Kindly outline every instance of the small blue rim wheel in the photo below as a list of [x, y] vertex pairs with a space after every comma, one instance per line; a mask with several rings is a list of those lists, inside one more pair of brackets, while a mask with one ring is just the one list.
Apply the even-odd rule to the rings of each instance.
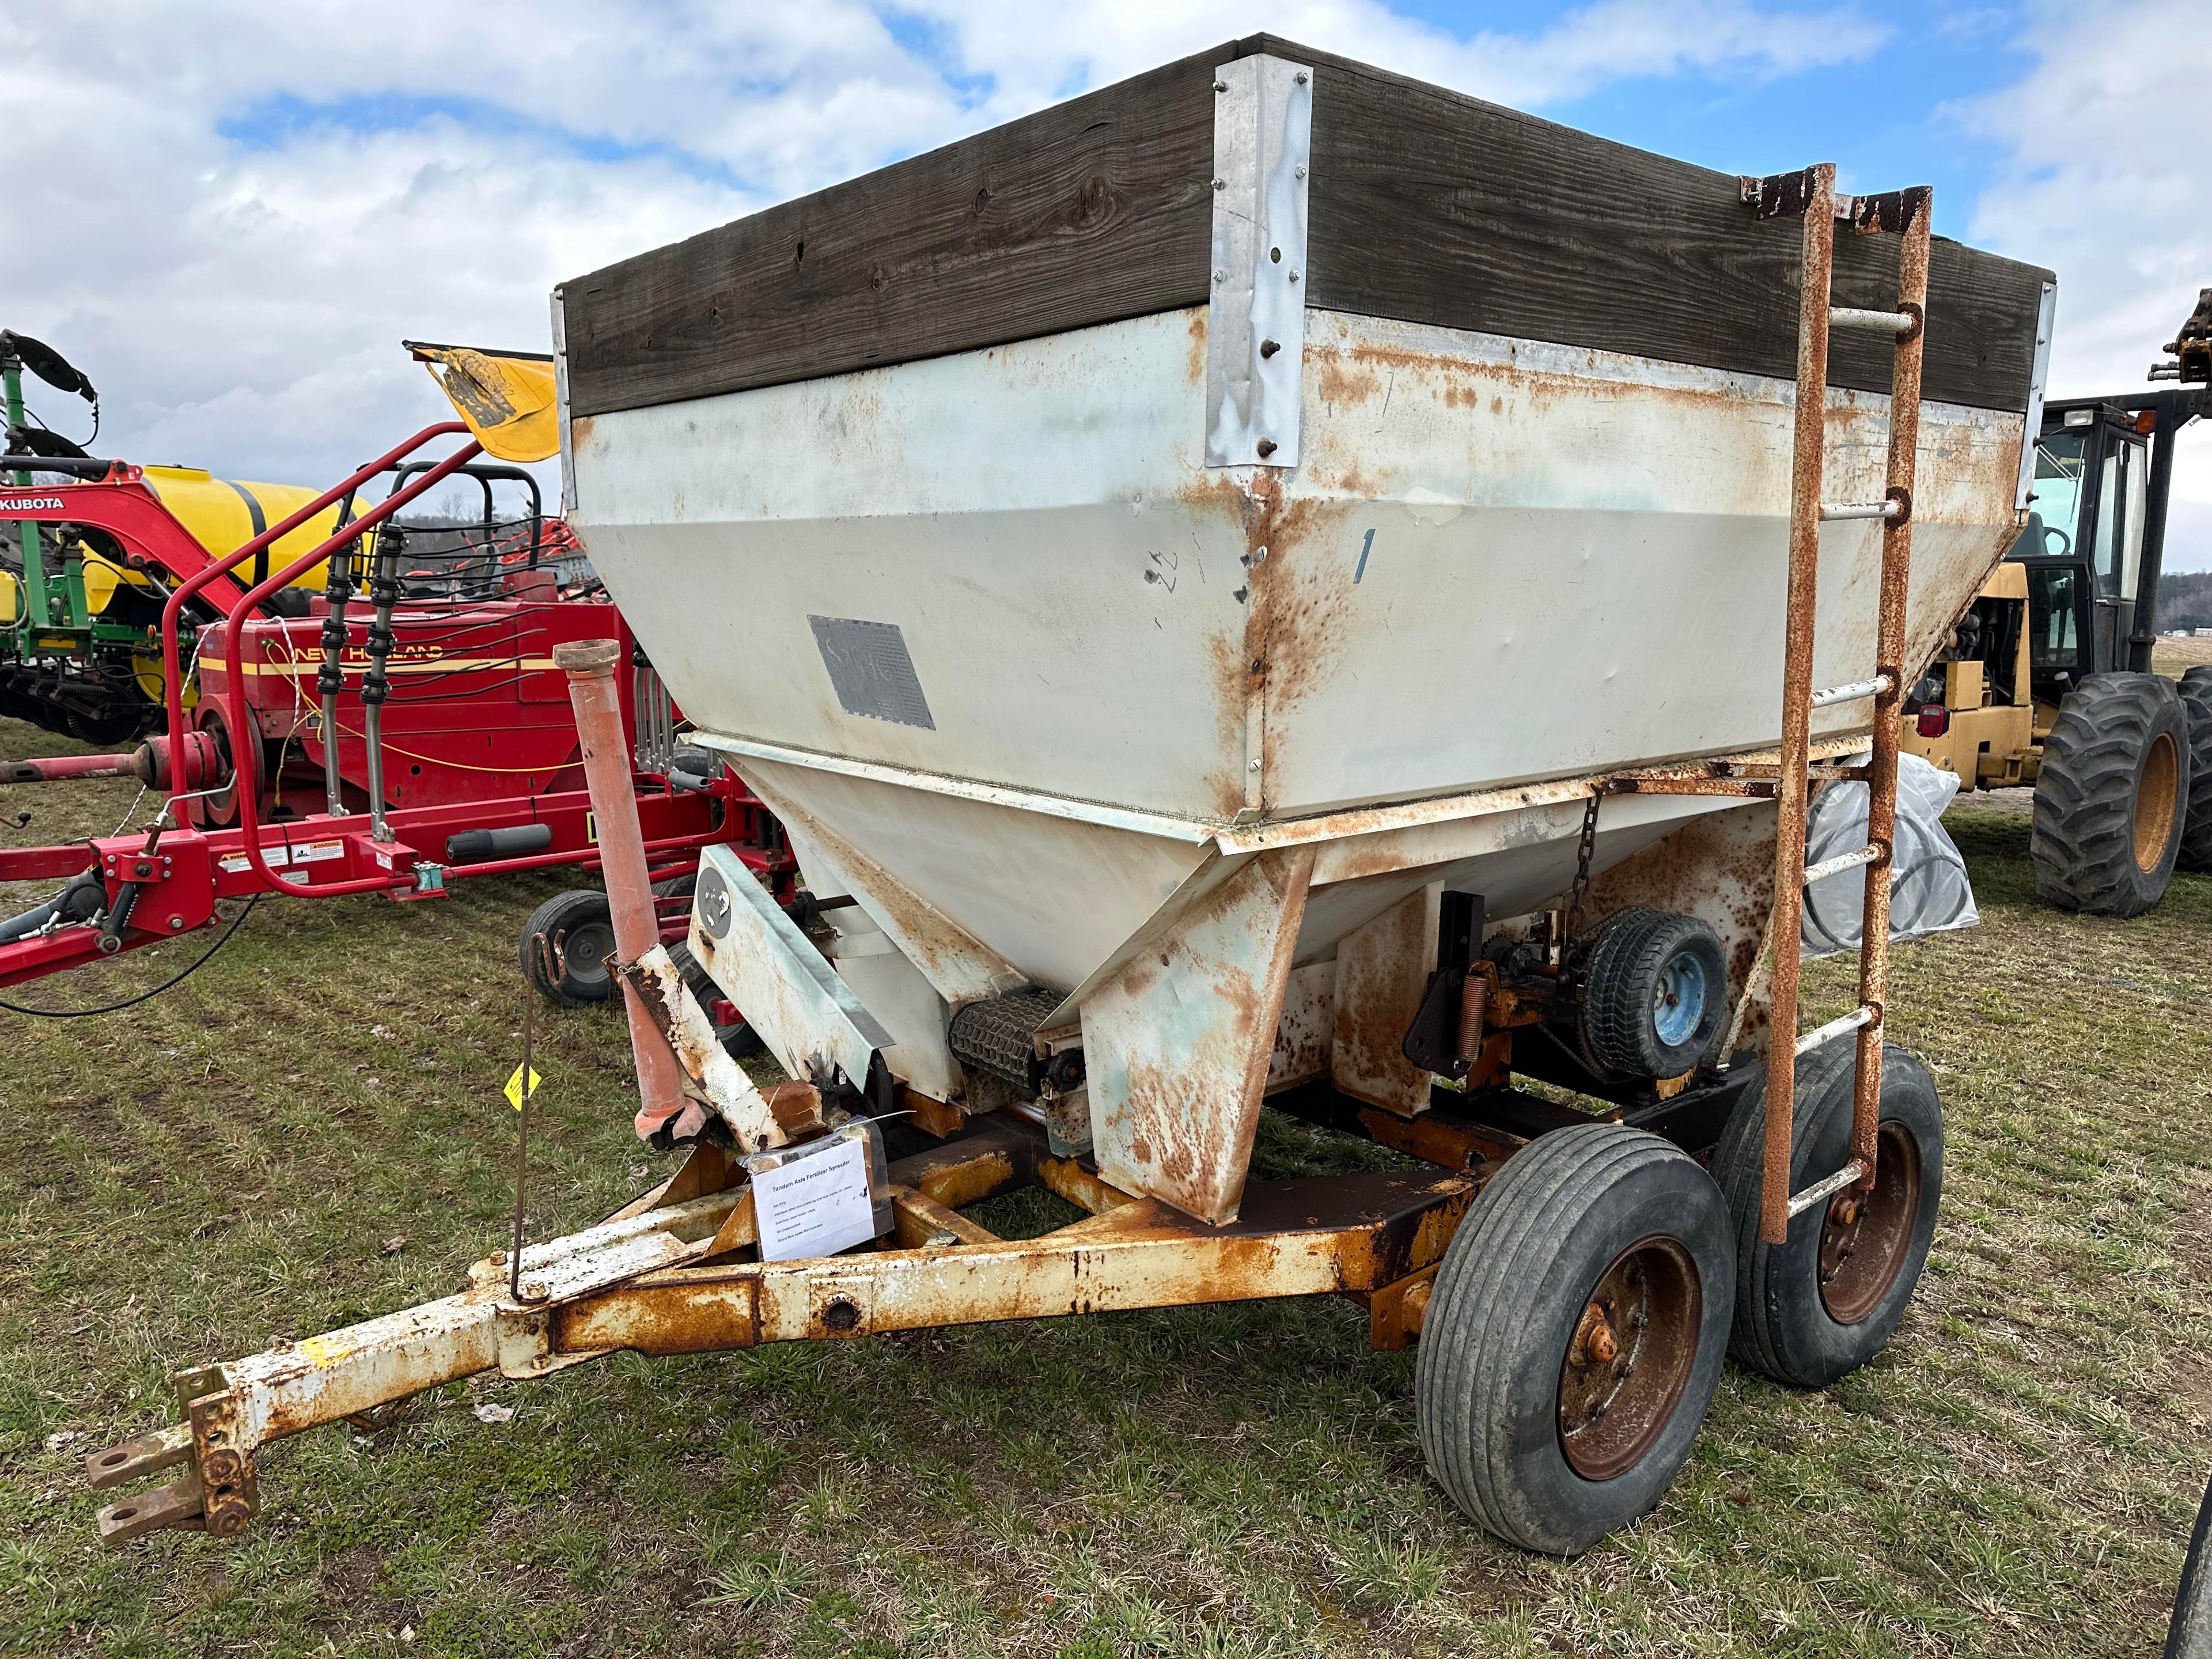
[[1624, 909], [1605, 918], [1589, 937], [1581, 958], [1578, 1014], [1583, 1053], [1601, 1078], [1657, 1081], [1680, 1077], [1694, 1068], [1717, 1033], [1727, 1004], [1728, 961], [1714, 928], [1698, 918], [1640, 907]]
[[1697, 953], [1686, 951], [1673, 956], [1662, 969], [1653, 998], [1652, 1011], [1655, 1031], [1661, 1043], [1672, 1048], [1688, 1041], [1702, 1024], [1707, 994], [1705, 967]]

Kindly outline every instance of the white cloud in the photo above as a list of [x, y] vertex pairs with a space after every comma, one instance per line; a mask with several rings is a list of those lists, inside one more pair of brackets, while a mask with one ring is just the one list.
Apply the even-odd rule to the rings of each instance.
[[[2054, 394], [2085, 395], [2143, 387], [2148, 370], [2212, 276], [2212, 106], [2203, 90], [2212, 74], [2212, 45], [2202, 0], [2144, 0], [2088, 7], [2045, 3], [2035, 9], [2020, 41], [2035, 54], [2036, 66], [2020, 83], [1959, 109], [1971, 131], [2006, 145], [2010, 155], [1979, 199], [1971, 231], [1977, 242], [2053, 269], [2059, 277], [2058, 325], [2051, 362]], [[2199, 426], [2181, 436], [2166, 551], [2167, 568], [2212, 568], [2212, 426]]]
[[[744, 5], [685, 0], [617, 7], [571, 0], [362, 8], [306, 0], [177, 5], [113, 0], [93, 29], [65, 8], [12, 9], [0, 17], [0, 129], [7, 131], [11, 234], [0, 246], [0, 324], [49, 339], [94, 376], [106, 396], [103, 453], [207, 465], [229, 475], [323, 482], [446, 410], [428, 380], [397, 349], [403, 336], [542, 347], [554, 282], [1150, 66], [1253, 32], [1249, 3], [921, 0], [882, 15], [861, 0]], [[1620, 78], [1711, 74], [1763, 77], [1864, 56], [1882, 35], [1850, 10], [1771, 13], [1747, 0], [1719, 0], [1692, 11], [1657, 0], [1602, 0], [1538, 31], [1456, 37], [1366, 0], [1286, 0], [1263, 20], [1277, 33], [1526, 107], [1582, 95]], [[48, 393], [33, 404], [63, 431], [83, 430], [70, 401]]]
[[[1485, 29], [1464, 38], [1402, 16], [1373, 0], [1285, 0], [1264, 12], [1264, 28], [1277, 36], [1518, 106], [1533, 107], [1587, 94], [1618, 79], [1726, 70], [1765, 76], [1860, 59], [1879, 45], [1887, 32], [1844, 7], [1817, 13], [1768, 11], [1741, 0], [1717, 0], [1693, 9], [1655, 0], [1598, 0], [1535, 34]], [[938, 23], [962, 68], [992, 73], [1019, 108], [1045, 101], [1079, 72], [1089, 84], [1104, 83], [1194, 51], [1256, 32], [1262, 20], [1249, 3], [1222, 0], [1180, 4], [1076, 3], [1043, 9], [1029, 0], [915, 0], [914, 10]]]

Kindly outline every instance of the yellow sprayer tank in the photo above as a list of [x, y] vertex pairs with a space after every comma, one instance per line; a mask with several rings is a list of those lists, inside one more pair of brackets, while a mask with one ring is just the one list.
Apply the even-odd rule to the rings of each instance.
[[[172, 514], [210, 554], [226, 555], [313, 500], [319, 491], [300, 486], [217, 479], [203, 468], [149, 465], [143, 469], [145, 481]], [[333, 505], [270, 546], [266, 565], [240, 570], [242, 579], [254, 580], [257, 569], [275, 570], [309, 551], [338, 527], [340, 507]], [[118, 585], [149, 586], [149, 579], [88, 552], [84, 565], [87, 605], [94, 616], [104, 612]], [[319, 562], [302, 574], [291, 586], [319, 589], [326, 578]]]

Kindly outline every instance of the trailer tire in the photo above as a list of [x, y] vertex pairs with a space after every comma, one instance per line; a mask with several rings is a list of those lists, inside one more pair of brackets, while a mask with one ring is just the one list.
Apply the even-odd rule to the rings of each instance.
[[671, 961], [686, 986], [703, 1006], [708, 1006], [723, 994], [703, 965], [700, 963], [685, 941], [678, 941], [666, 946]]
[[[1776, 1382], [1802, 1388], [1822, 1387], [1864, 1364], [1887, 1344], [1911, 1300], [1929, 1253], [1941, 1200], [1945, 1137], [1940, 1100], [1928, 1072], [1916, 1055], [1885, 1044], [1880, 1105], [1876, 1184], [1872, 1197], [1852, 1210], [1849, 1191], [1792, 1219], [1783, 1246], [1766, 1245], [1759, 1237], [1765, 1116], [1764, 1083], [1754, 1085], [1732, 1114], [1711, 1163], [1729, 1209], [1737, 1262], [1732, 1352], [1740, 1361]], [[1840, 1169], [1850, 1156], [1856, 1044], [1837, 1042], [1800, 1059], [1795, 1074], [1790, 1191], [1796, 1192]]]
[[2149, 674], [2112, 673], [2091, 676], [2065, 698], [2047, 740], [2034, 795], [2031, 848], [2039, 896], [2058, 908], [2085, 914], [2132, 917], [2150, 908], [2164, 896], [2180, 848], [2191, 793], [2190, 732], [2176, 683]]
[[[1685, 1152], [1656, 1135], [1613, 1123], [1590, 1123], [1551, 1132], [1514, 1155], [1478, 1196], [1446, 1252], [1428, 1304], [1418, 1353], [1415, 1406], [1419, 1436], [1429, 1470], [1463, 1512], [1500, 1539], [1535, 1552], [1575, 1555], [1654, 1507], [1689, 1454], [1721, 1374], [1730, 1324], [1735, 1272], [1726, 1206], [1712, 1181]], [[1594, 1313], [1605, 1300], [1608, 1316], [1627, 1312], [1620, 1334]]]
[[1585, 1051], [1603, 1073], [1644, 1080], [1677, 1078], [1697, 1064], [1718, 1032], [1726, 1009], [1726, 956], [1714, 929], [1696, 917], [1643, 908], [1630, 908], [1607, 916], [1592, 938], [1583, 969], [1580, 997], [1581, 1033]]
[[[520, 960], [526, 980], [540, 993], [564, 1006], [578, 1006], [605, 1003], [611, 996], [615, 981], [604, 962], [616, 949], [611, 913], [605, 894], [593, 890], [569, 890], [548, 899], [533, 912], [523, 929], [520, 942]], [[542, 932], [552, 948], [550, 975], [537, 960], [532, 940]]]
[[2183, 674], [2178, 685], [2185, 715], [2190, 764], [2186, 817], [2176, 866], [2196, 872], [2212, 871], [2212, 665], [2192, 667]]

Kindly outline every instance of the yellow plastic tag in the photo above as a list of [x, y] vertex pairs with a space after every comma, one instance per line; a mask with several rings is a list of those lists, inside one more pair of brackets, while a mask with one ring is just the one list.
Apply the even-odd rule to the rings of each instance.
[[[515, 1111], [520, 1111], [524, 1103], [523, 1066], [519, 1064], [505, 1085], [504, 1092]], [[534, 1096], [544, 1079], [533, 1067], [529, 1073], [528, 1093]]]

